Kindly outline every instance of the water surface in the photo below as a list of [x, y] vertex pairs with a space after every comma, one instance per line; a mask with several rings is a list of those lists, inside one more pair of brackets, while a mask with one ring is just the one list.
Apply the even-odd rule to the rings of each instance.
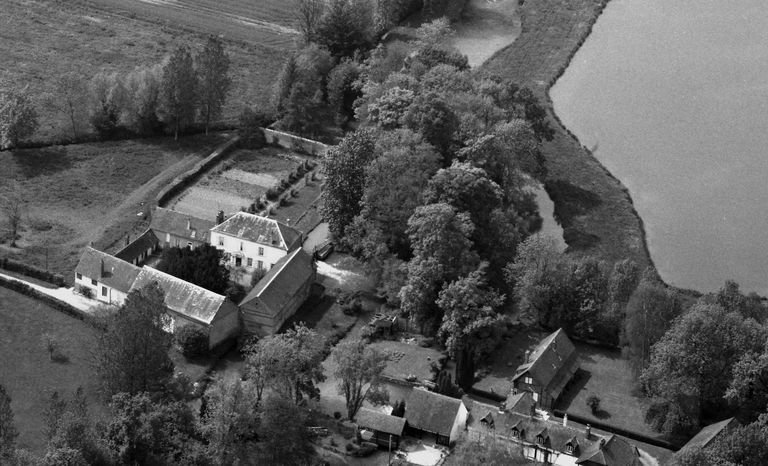
[[628, 187], [645, 226], [651, 255], [663, 279], [674, 285], [706, 291], [718, 289], [727, 278], [735, 279], [748, 291], [768, 292], [768, 181], [768, 4], [763, 0], [612, 0], [562, 78], [551, 90], [555, 110], [566, 126], [588, 147], [593, 148], [597, 158]]

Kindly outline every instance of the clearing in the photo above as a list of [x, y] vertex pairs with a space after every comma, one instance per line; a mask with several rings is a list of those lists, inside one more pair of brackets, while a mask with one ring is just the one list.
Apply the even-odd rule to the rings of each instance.
[[517, 9], [518, 0], [469, 0], [463, 13], [461, 21], [455, 24], [455, 33], [452, 39], [452, 45], [468, 57], [470, 66], [477, 67], [483, 63], [497, 51], [510, 44], [519, 36], [521, 29], [521, 24]]
[[5, 152], [0, 153], [0, 164], [3, 168], [3, 175], [18, 182], [20, 193], [25, 201], [25, 214], [17, 248], [11, 248], [6, 244], [0, 244], [0, 253], [59, 273], [69, 280], [83, 248], [92, 241], [97, 249], [108, 250], [135, 228], [147, 225], [142, 221], [156, 193], [176, 176], [190, 168], [227, 139], [225, 134], [212, 134], [182, 138], [177, 141], [168, 138], [82, 144]]
[[[202, 20], [197, 17], [198, 27], [191, 27], [179, 18], [197, 18], [181, 12], [174, 12], [174, 16], [164, 16], [157, 12], [164, 7], [140, 1], [34, 0], [5, 0], [0, 11], [0, 89], [6, 85], [27, 85], [42, 105], [42, 95], [55, 92], [55, 77], [70, 72], [77, 72], [86, 81], [98, 72], [127, 72], [135, 67], [158, 64], [179, 45], [187, 45], [195, 49], [201, 48], [209, 33], [224, 34], [225, 46], [231, 60], [232, 88], [222, 116], [224, 121], [233, 121], [246, 103], [261, 108], [268, 104], [272, 84], [280, 69], [286, 51], [293, 48], [293, 34], [275, 33], [243, 25], [232, 19], [216, 22], [211, 18], [225, 13], [210, 14]], [[64, 135], [71, 137], [71, 126], [66, 116], [40, 108], [40, 127], [33, 139], [50, 140]], [[268, 19], [274, 17], [287, 18], [289, 1], [272, 0], [268, 6], [240, 1], [207, 2], [219, 9], [247, 9]], [[241, 30], [250, 31], [251, 41], [244, 41], [245, 34], [234, 34]], [[81, 118], [80, 131], [87, 129], [85, 120]], [[117, 8], [131, 8], [130, 13]]]
[[[43, 412], [53, 391], [64, 393], [68, 396], [82, 384], [88, 399], [91, 413], [99, 415], [107, 410], [98, 397], [94, 373], [89, 363], [89, 349], [93, 336], [93, 330], [85, 323], [55, 310], [38, 301], [4, 288], [0, 287], [0, 336], [0, 383], [6, 387], [12, 399], [15, 425], [19, 431], [18, 446], [41, 454], [47, 443], [43, 433]], [[61, 343], [62, 352], [67, 362], [52, 362], [43, 346], [41, 336], [46, 332], [55, 336]]]

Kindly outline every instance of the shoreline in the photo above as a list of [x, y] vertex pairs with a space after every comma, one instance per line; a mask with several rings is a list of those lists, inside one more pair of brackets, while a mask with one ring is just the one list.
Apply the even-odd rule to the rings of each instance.
[[519, 9], [522, 21], [522, 32], [515, 42], [493, 54], [480, 68], [485, 73], [510, 77], [519, 84], [529, 87], [547, 110], [550, 123], [555, 133], [552, 141], [543, 143], [542, 148], [549, 172], [545, 181], [545, 189], [555, 204], [555, 215], [564, 230], [564, 238], [571, 252], [592, 253], [609, 262], [630, 258], [643, 268], [649, 267], [659, 276], [648, 249], [643, 221], [634, 207], [630, 193], [620, 180], [611, 174], [561, 121], [554, 111], [549, 91], [566, 70], [610, 0], [527, 0]]

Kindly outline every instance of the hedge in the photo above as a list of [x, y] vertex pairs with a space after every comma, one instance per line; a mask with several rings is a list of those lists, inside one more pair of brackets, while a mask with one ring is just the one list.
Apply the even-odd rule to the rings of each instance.
[[69, 304], [37, 290], [31, 287], [25, 283], [0, 277], [0, 286], [4, 287], [38, 300], [63, 313], [83, 321], [89, 324], [93, 325], [93, 320], [91, 316]]
[[6, 258], [2, 258], [0, 261], [0, 268], [10, 271], [19, 273], [23, 275], [41, 280], [52, 284], [61, 287], [65, 285], [64, 277], [62, 275], [54, 273], [48, 271], [25, 263]]

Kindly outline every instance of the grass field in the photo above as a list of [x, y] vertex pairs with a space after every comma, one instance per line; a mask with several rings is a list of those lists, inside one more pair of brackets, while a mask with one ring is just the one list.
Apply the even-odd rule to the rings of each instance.
[[[105, 413], [105, 407], [99, 400], [94, 381], [94, 374], [89, 364], [89, 347], [93, 338], [92, 329], [85, 323], [56, 311], [33, 299], [0, 287], [0, 353], [0, 381], [10, 393], [16, 426], [20, 433], [17, 444], [21, 448], [26, 448], [39, 453], [44, 449], [46, 442], [42, 432], [44, 426], [42, 416], [46, 403], [53, 391], [65, 392], [68, 396], [82, 384], [90, 403], [90, 412], [97, 415]], [[68, 359], [66, 363], [52, 362], [41, 342], [41, 335], [47, 332], [53, 334], [62, 342], [63, 353]]]
[[497, 53], [481, 67], [481, 72], [501, 75], [530, 87], [550, 111], [550, 121], [555, 130], [555, 139], [542, 145], [549, 173], [545, 186], [556, 206], [555, 214], [564, 228], [565, 241], [575, 250], [593, 253], [608, 260], [633, 259], [642, 267], [652, 265], [646, 246], [642, 221], [635, 210], [626, 188], [603, 167], [559, 122], [553, 114], [547, 91], [567, 66], [572, 56], [590, 32], [592, 25], [608, 0], [526, 0], [519, 10], [522, 20], [522, 32], [513, 44]]
[[[218, 23], [208, 16], [199, 20], [197, 27], [185, 23], [184, 18], [196, 16], [171, 8], [166, 16], [157, 13], [155, 4], [168, 2], [61, 0], [5, 0], [0, 9], [0, 88], [9, 85], [27, 85], [40, 102], [44, 93], [54, 92], [54, 80], [57, 75], [72, 71], [81, 74], [85, 81], [99, 71], [129, 71], [135, 67], [158, 63], [177, 46], [183, 44], [199, 50], [209, 33], [223, 34], [227, 50], [231, 58], [232, 89], [222, 118], [231, 122], [247, 103], [261, 108], [268, 103], [271, 86], [280, 68], [287, 49], [293, 48], [294, 34], [274, 33], [246, 25], [231, 18]], [[283, 24], [288, 21], [287, 2], [272, 0], [266, 8], [262, 1], [257, 9], [254, 2], [227, 1], [220, 2], [205, 1], [219, 9], [224, 5], [236, 14], [238, 8], [250, 8], [253, 13]], [[40, 127], [33, 139], [48, 140], [64, 134], [71, 136], [69, 124], [65, 117], [40, 108]], [[227, 34], [227, 28], [243, 34]], [[248, 32], [252, 40], [245, 40]], [[124, 11], [122, 7], [137, 11]]]
[[25, 205], [19, 249], [10, 249], [7, 243], [0, 245], [0, 254], [18, 258], [48, 268], [70, 278], [83, 247], [91, 242], [98, 248], [108, 250], [136, 228], [140, 230], [142, 219], [137, 213], [146, 212], [156, 193], [177, 175], [189, 168], [225, 140], [225, 135], [213, 134], [208, 136], [195, 136], [174, 141], [170, 139], [151, 139], [63, 146], [0, 153], [0, 163], [7, 178], [17, 180]]

